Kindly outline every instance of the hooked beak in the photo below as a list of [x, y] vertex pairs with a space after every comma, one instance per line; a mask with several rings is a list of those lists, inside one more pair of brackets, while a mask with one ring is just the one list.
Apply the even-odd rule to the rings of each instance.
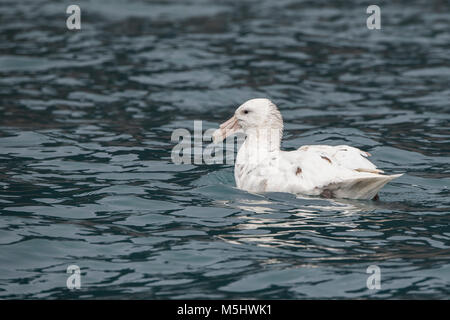
[[212, 135], [214, 144], [217, 144], [221, 142], [226, 138], [231, 135], [237, 132], [241, 128], [236, 117], [237, 116], [234, 116], [222, 124], [220, 126]]

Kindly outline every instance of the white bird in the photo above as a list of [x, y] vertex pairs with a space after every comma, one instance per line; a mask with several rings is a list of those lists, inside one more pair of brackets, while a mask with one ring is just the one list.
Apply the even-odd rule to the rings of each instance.
[[284, 151], [280, 150], [283, 128], [283, 120], [281, 114], [275, 104], [268, 99], [252, 99], [239, 106], [232, 117], [221, 125], [213, 134], [213, 143], [219, 143], [232, 134], [242, 131], [246, 137], [244, 142], [238, 152], [235, 164], [234, 172], [236, 183], [239, 189], [257, 193], [268, 192], [284, 192], [332, 198], [367, 199], [378, 199], [378, 191], [388, 182], [403, 174], [384, 175], [382, 170], [377, 169], [375, 165], [365, 158], [371, 154], [350, 146], [306, 145], [294, 151]]

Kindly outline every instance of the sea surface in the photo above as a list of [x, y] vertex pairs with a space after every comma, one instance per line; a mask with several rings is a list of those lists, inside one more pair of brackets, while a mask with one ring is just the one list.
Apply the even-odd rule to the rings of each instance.
[[[0, 299], [254, 299], [450, 299], [450, 5], [448, 1], [377, 1], [381, 11], [381, 30], [369, 30], [366, 26], [368, 1], [303, 1], [285, 0], [225, 1], [189, 0], [183, 1], [103, 0], [89, 1], [1, 0], [0, 9]], [[187, 129], [193, 136], [194, 120], [202, 121], [202, 131], [219, 126], [245, 100], [257, 97], [269, 97], [279, 106], [285, 121], [283, 149], [292, 150], [306, 144], [351, 145], [372, 153], [371, 160], [388, 174], [405, 173], [380, 191], [380, 201], [327, 200], [282, 193], [252, 194], [235, 188], [232, 164], [174, 164], [170, 155], [176, 143], [170, 138], [175, 129]], [[67, 30], [67, 6], [71, 4], [81, 6], [81, 30]], [[69, 265], [80, 267], [80, 289], [67, 287]], [[372, 277], [380, 274], [380, 289], [369, 289]]]

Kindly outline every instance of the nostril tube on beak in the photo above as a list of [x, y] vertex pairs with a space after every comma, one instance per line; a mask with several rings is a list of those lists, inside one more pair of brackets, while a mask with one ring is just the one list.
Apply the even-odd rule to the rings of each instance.
[[238, 119], [234, 116], [219, 126], [219, 130], [218, 128], [213, 134], [213, 143], [219, 143], [224, 140], [228, 136], [233, 134], [241, 128], [238, 123]]

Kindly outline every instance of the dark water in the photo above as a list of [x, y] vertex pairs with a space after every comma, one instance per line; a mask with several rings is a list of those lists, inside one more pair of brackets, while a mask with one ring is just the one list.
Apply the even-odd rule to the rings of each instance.
[[[72, 1], [0, 1], [0, 298], [126, 298], [148, 299], [171, 298], [450, 298], [450, 4], [446, 1], [380, 1], [382, 30], [367, 30], [367, 1], [205, 1], [75, 1], [82, 9], [81, 31], [69, 31], [66, 27], [66, 8]], [[305, 144], [349, 144], [373, 153], [372, 160], [388, 173], [406, 173], [380, 193], [381, 201], [333, 201], [322, 199], [300, 198], [287, 194], [253, 195], [234, 188], [233, 168], [229, 165], [173, 165], [170, 155], [175, 144], [170, 139], [174, 128], [193, 129], [194, 120], [203, 120], [203, 129], [213, 128], [229, 117], [239, 104], [253, 97], [270, 97], [280, 108], [286, 124], [283, 147], [290, 150]], [[73, 263], [81, 268], [81, 290], [66, 289], [67, 267]], [[368, 265], [381, 267], [381, 290], [369, 290], [366, 286]]]

